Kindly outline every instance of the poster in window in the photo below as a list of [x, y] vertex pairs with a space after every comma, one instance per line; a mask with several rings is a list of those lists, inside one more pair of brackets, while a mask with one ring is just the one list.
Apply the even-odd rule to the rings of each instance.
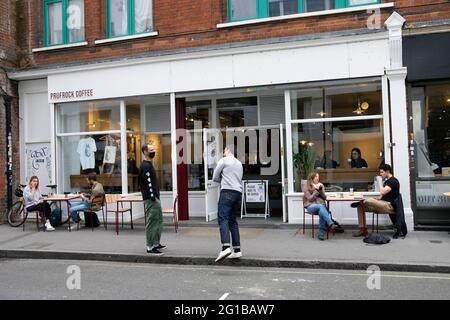
[[106, 146], [105, 149], [104, 157], [103, 162], [105, 164], [115, 164], [116, 154], [116, 147], [114, 146]]

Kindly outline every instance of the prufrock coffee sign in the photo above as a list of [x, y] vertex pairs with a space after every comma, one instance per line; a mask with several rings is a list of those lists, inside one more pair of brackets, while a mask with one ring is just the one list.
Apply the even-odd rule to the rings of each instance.
[[49, 94], [49, 98], [50, 102], [59, 102], [75, 100], [90, 98], [94, 98], [94, 90], [89, 88], [85, 89], [73, 90], [66, 91], [50, 92]]

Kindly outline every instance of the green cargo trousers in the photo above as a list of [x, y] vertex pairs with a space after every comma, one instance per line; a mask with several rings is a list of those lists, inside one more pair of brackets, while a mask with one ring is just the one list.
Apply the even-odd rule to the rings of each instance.
[[154, 201], [149, 199], [145, 201], [145, 213], [147, 218], [146, 229], [146, 238], [147, 246], [151, 247], [159, 245], [160, 241], [163, 224], [163, 218], [161, 204], [159, 198]]

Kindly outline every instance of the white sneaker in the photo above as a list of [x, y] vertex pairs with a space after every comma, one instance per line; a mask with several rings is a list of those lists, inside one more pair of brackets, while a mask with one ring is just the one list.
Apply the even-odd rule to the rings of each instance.
[[52, 227], [50, 223], [46, 223], [45, 226], [45, 231], [55, 231], [55, 228], [53, 226]]
[[66, 230], [70, 231], [73, 231], [77, 229], [77, 224], [71, 224], [71, 226], [66, 228], [68, 229]]
[[230, 255], [231, 255], [232, 252], [230, 248], [228, 248], [220, 252], [216, 260], [215, 261], [215, 262], [219, 262], [221, 261]]
[[226, 258], [230, 259], [238, 259], [242, 257], [242, 252], [234, 252]]

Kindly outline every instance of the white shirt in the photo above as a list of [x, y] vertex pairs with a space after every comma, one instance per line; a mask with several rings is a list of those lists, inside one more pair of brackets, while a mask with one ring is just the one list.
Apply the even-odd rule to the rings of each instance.
[[80, 162], [83, 170], [96, 168], [95, 167], [95, 153], [97, 150], [95, 140], [91, 137], [89, 138], [85, 138], [80, 140], [78, 144], [77, 152], [79, 153], [80, 158]]

